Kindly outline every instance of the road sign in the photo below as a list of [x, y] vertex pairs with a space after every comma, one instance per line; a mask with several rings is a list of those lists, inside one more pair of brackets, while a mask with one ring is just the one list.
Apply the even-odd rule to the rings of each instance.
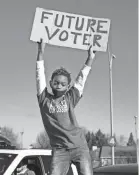
[[113, 137], [112, 136], [108, 142], [109, 145], [112, 146], [116, 146], [115, 138]]

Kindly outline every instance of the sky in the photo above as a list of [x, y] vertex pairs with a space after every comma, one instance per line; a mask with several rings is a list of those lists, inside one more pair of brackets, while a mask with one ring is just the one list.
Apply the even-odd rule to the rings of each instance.
[[[0, 67], [0, 127], [7, 126], [13, 128], [14, 132], [20, 135], [20, 131], [24, 131], [23, 138], [23, 143], [24, 147], [28, 147], [32, 143], [34, 143], [38, 134], [44, 130], [36, 95], [36, 90], [35, 71], [37, 51], [37, 43], [30, 41], [30, 36], [35, 13], [36, 7], [40, 7], [46, 9], [59, 11], [100, 18], [107, 18], [111, 20], [111, 27], [109, 39], [111, 53], [115, 54], [116, 58], [113, 62], [113, 105], [114, 131], [117, 136], [122, 135], [128, 137], [131, 131], [135, 136], [135, 125], [134, 116], [137, 115], [138, 109], [138, 88], [137, 76], [138, 70], [138, 0], [132, 0], [63, 0], [26, 0], [22, 1], [16, 0], [4, 0], [0, 2], [0, 60], [1, 62]], [[110, 118], [109, 71], [108, 56], [107, 52], [98, 52], [96, 55], [96, 60], [93, 65], [85, 87], [83, 97], [77, 106], [75, 111], [79, 125], [84, 127], [91, 131], [96, 132], [99, 128], [105, 133], [110, 133]], [[44, 57], [46, 69], [46, 77], [48, 85], [52, 71], [61, 66], [65, 67], [72, 75], [73, 80], [75, 79], [80, 69], [84, 63], [87, 57], [87, 51], [62, 47], [47, 45], [45, 49], [45, 53]]]

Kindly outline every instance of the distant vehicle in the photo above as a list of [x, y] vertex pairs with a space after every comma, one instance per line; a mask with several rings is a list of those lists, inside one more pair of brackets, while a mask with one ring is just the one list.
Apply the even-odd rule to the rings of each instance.
[[0, 142], [3, 141], [9, 145], [11, 145], [11, 143], [9, 139], [3, 135], [1, 133], [1, 129], [0, 131]]
[[3, 136], [0, 132], [0, 149], [14, 149], [15, 147], [16, 146], [12, 146], [10, 141], [7, 137]]
[[[22, 162], [22, 161], [26, 160], [27, 163], [28, 161], [28, 168], [33, 170], [34, 171], [36, 175], [49, 175], [50, 169], [51, 157], [51, 150], [34, 149], [22, 150], [14, 150], [4, 149], [0, 149], [0, 175], [16, 175], [16, 170], [18, 167]], [[68, 174], [66, 175], [78, 175], [76, 168], [74, 165], [72, 165], [69, 170]]]
[[8, 144], [4, 141], [0, 141], [0, 149], [16, 149], [16, 147], [15, 146], [11, 146], [11, 144]]
[[138, 175], [138, 166], [135, 162], [135, 164], [121, 164], [106, 166], [95, 168], [94, 168], [93, 172], [94, 170], [94, 175]]

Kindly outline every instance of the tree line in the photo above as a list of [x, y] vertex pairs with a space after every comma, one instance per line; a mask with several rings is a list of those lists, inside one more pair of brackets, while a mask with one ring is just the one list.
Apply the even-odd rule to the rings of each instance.
[[[95, 146], [99, 147], [99, 148], [103, 146], [109, 146], [110, 138], [111, 138], [109, 134], [106, 134], [101, 131], [101, 129], [98, 129], [98, 131], [94, 133], [93, 131], [89, 131], [84, 128], [83, 128], [85, 136], [89, 149], [92, 150], [92, 147]], [[48, 134], [44, 131], [43, 131], [39, 133], [36, 139], [36, 141], [34, 145], [35, 149], [36, 148], [47, 149], [45, 148], [49, 149], [51, 148], [49, 139]], [[128, 141], [124, 135], [120, 135], [119, 137], [116, 137], [116, 134], [114, 134], [115, 146], [136, 146], [136, 143], [134, 139], [134, 138], [132, 131], [129, 135]]]
[[[103, 133], [101, 129], [97, 129], [99, 130], [96, 132], [86, 130], [88, 129], [83, 128], [83, 129], [88, 146], [91, 151], [92, 149], [92, 147], [95, 146], [100, 147], [105, 146], [109, 146], [110, 136], [111, 135]], [[17, 133], [16, 134], [12, 128], [4, 126], [5, 127], [0, 127], [0, 134], [2, 135], [11, 141], [11, 145], [15, 145], [18, 150], [21, 146], [21, 141], [19, 136]], [[48, 135], [45, 131], [43, 131], [39, 133], [36, 139], [33, 144], [32, 144], [34, 148], [47, 149], [51, 149], [50, 142]], [[136, 146], [136, 142], [134, 138], [133, 133], [131, 132], [128, 139], [123, 135], [119, 135], [121, 136], [117, 137], [116, 134], [114, 135], [115, 145], [118, 146]]]
[[0, 127], [0, 135], [4, 137], [10, 141], [11, 142], [11, 146], [15, 146], [18, 150], [20, 147], [20, 142], [18, 134], [14, 132], [15, 131], [11, 128], [6, 126], [2, 127]]

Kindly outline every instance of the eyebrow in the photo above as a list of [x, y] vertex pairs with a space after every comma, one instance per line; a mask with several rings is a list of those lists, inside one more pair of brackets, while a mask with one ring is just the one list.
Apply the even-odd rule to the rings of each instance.
[[55, 82], [65, 84], [69, 83], [65, 81], [63, 82], [55, 80], [53, 81]]

